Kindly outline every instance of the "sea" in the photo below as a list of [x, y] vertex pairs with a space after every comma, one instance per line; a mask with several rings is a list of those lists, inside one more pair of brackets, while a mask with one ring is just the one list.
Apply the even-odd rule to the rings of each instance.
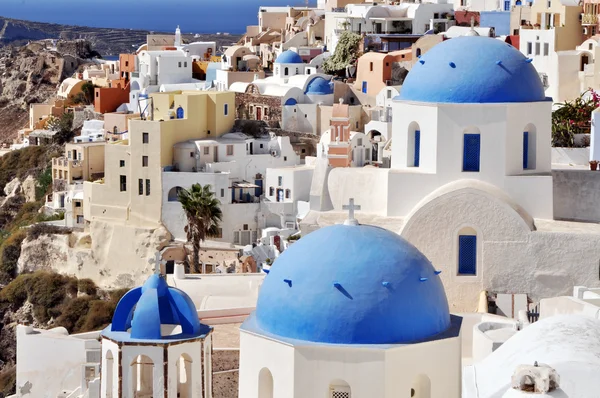
[[[257, 25], [259, 6], [306, 6], [306, 0], [105, 0], [0, 0], [0, 16], [11, 18], [41, 22], [98, 27], [140, 29], [154, 31], [172, 32], [179, 25], [183, 33], [226, 33], [237, 34], [244, 33], [246, 25]], [[310, 0], [309, 5], [313, 6], [317, 0]]]

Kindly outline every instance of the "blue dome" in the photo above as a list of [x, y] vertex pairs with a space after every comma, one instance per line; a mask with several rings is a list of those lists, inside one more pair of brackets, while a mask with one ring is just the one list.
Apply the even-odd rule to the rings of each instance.
[[[197, 337], [210, 331], [208, 326], [200, 324], [195, 305], [186, 293], [176, 288], [170, 287], [160, 275], [152, 275], [142, 286], [132, 289], [123, 296], [116, 307], [111, 324], [104, 332], [121, 332], [131, 335], [121, 337], [142, 340], [181, 339]], [[176, 335], [162, 336], [161, 325], [181, 325], [181, 333]]]
[[279, 55], [275, 61], [275, 63], [284, 64], [289, 64], [304, 63], [299, 55], [299, 54], [291, 50], [286, 50]]
[[449, 307], [442, 283], [428, 259], [417, 249], [398, 235], [378, 227], [334, 225], [311, 233], [292, 245], [275, 261], [260, 290], [255, 317], [256, 326], [261, 330], [277, 336], [320, 343], [345, 344], [381, 344], [406, 343], [426, 339], [448, 329], [450, 325]]
[[314, 95], [327, 95], [335, 93], [333, 87], [333, 82], [331, 82], [322, 77], [315, 77], [308, 85], [305, 94]]
[[414, 65], [404, 81], [400, 94], [396, 99], [410, 101], [441, 103], [515, 103], [545, 101], [544, 88], [536, 70], [526, 57], [511, 45], [500, 40], [486, 37], [470, 37], [464, 36], [445, 41], [435, 46], [421, 57]]

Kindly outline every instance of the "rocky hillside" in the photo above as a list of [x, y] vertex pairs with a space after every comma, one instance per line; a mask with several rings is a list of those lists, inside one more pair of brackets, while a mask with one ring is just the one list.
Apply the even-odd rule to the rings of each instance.
[[47, 50], [43, 44], [35, 42], [25, 46], [19, 47], [7, 46], [0, 48], [0, 142], [10, 142], [15, 137], [18, 130], [28, 126], [28, 108], [30, 103], [42, 103], [56, 95], [58, 85], [65, 78], [71, 76], [80, 66], [89, 62], [84, 58], [94, 53], [89, 44], [81, 41], [62, 43], [61, 52]]
[[[121, 53], [130, 53], [146, 41], [146, 35], [156, 32], [141, 30], [99, 28], [63, 25], [18, 20], [0, 17], [0, 44], [12, 44], [21, 45], [31, 41], [47, 39], [55, 39], [70, 40], [83, 39], [89, 41], [95, 50], [104, 55], [117, 55]], [[184, 36], [185, 41], [217, 41], [217, 48], [237, 42], [240, 36], [236, 35], [225, 36], [212, 34], [205, 34], [198, 37]]]

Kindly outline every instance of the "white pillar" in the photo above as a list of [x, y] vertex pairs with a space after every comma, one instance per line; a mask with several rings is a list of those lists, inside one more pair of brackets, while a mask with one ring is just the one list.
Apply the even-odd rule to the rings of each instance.
[[176, 264], [174, 270], [174, 278], [178, 280], [181, 280], [185, 279], [185, 269], [183, 264]]
[[600, 160], [600, 113], [598, 109], [597, 109], [592, 112], [591, 121], [591, 129], [590, 152], [590, 161], [595, 160]]

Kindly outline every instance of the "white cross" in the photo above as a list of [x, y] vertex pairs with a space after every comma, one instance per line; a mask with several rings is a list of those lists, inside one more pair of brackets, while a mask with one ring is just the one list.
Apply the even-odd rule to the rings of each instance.
[[155, 255], [155, 256], [154, 260], [150, 260], [150, 263], [154, 263], [155, 264], [155, 268], [154, 273], [158, 275], [161, 275], [161, 266], [163, 263], [161, 254], [157, 251]]
[[347, 205], [343, 205], [342, 209], [344, 210], [348, 210], [349, 212], [349, 217], [344, 223], [344, 225], [358, 225], [358, 221], [355, 219], [354, 214], [354, 210], [361, 210], [361, 206], [359, 205], [355, 205], [354, 202], [354, 198], [350, 198], [349, 200], [349, 204]]

